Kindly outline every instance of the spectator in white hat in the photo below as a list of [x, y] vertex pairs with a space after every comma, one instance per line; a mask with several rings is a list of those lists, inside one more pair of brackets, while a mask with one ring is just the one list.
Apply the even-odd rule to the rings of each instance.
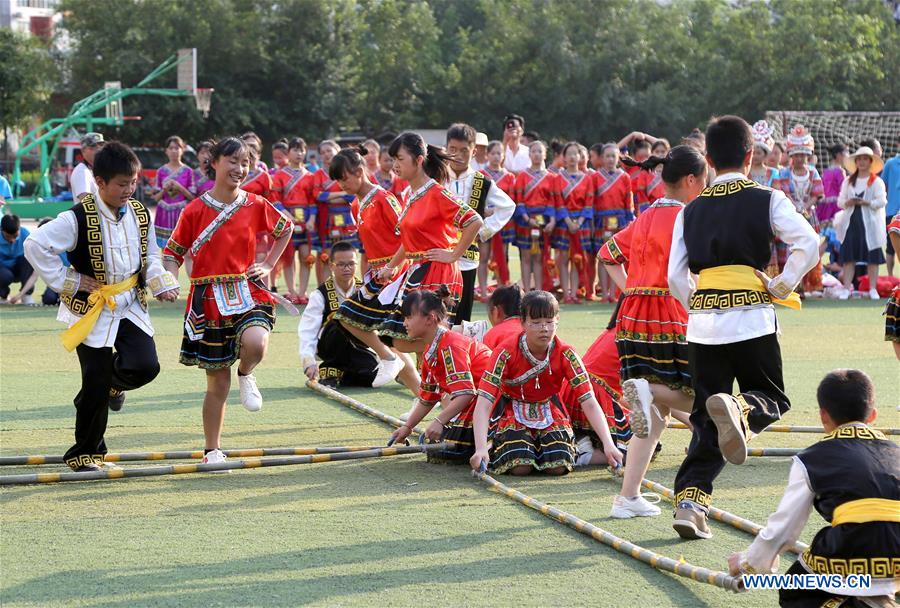
[[869, 282], [869, 296], [873, 299], [879, 298], [876, 286], [879, 265], [885, 263], [883, 250], [886, 244], [885, 221], [885, 208], [887, 201], [885, 184], [877, 174], [884, 166], [882, 159], [869, 146], [862, 146], [845, 160], [845, 167], [850, 174], [843, 182], [838, 199], [838, 206], [845, 211], [838, 237], [841, 241], [840, 258], [843, 268], [842, 274], [844, 289], [839, 298], [846, 299], [850, 296], [856, 264], [866, 264]]

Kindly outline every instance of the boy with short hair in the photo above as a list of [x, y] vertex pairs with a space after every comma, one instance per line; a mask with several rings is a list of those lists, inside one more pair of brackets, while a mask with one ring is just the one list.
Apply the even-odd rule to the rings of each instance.
[[[25, 255], [49, 287], [60, 294], [61, 303], [57, 319], [69, 325], [62, 337], [65, 349], [78, 351], [83, 386], [74, 401], [76, 409], [75, 443], [64, 455], [64, 462], [75, 471], [94, 471], [102, 468], [107, 450], [104, 439], [109, 409], [119, 411], [124, 401], [124, 391], [136, 389], [152, 381], [160, 371], [147, 305], [145, 287], [159, 300], [175, 301], [180, 288], [174, 276], [164, 270], [148, 210], [132, 197], [139, 177], [140, 164], [133, 151], [122, 143], [110, 142], [94, 156], [93, 168], [98, 195], [88, 194], [70, 210], [34, 231], [25, 242]], [[59, 256], [66, 251], [70, 267], [65, 267]]]
[[[777, 510], [747, 550], [730, 556], [729, 567], [732, 574], [774, 572], [780, 554], [795, 543], [807, 522], [812, 506], [831, 524], [816, 533], [810, 546], [790, 568], [786, 574], [870, 575], [873, 581], [868, 589], [849, 588], [804, 590], [782, 589], [778, 595], [782, 607], [833, 606], [897, 606], [891, 599], [900, 587], [900, 447], [880, 432], [867, 426], [876, 416], [874, 387], [869, 377], [860, 370], [838, 369], [826, 375], [817, 389], [820, 418], [827, 433], [823, 439], [794, 457], [786, 489]], [[846, 596], [866, 597], [859, 601]]]

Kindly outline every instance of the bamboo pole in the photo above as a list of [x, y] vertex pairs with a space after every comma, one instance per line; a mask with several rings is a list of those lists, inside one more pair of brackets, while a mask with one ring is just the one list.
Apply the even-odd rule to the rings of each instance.
[[[257, 448], [222, 450], [227, 457], [234, 458], [246, 458], [251, 457], [326, 454], [377, 449], [382, 446], [339, 446], [337, 447], [291, 447]], [[193, 451], [164, 451], [115, 453], [105, 454], [104, 462], [129, 462], [200, 459], [204, 457], [204, 450]], [[62, 455], [29, 455], [0, 457], [0, 466], [16, 466], [64, 464], [64, 459]]]
[[740, 578], [667, 557], [631, 543], [571, 514], [537, 500], [503, 484], [484, 472], [472, 471], [473, 476], [485, 483], [492, 489], [523, 505], [565, 525], [610, 547], [619, 552], [647, 564], [656, 569], [669, 572], [681, 577], [716, 586], [731, 591], [738, 592], [742, 590], [742, 583]]
[[[796, 433], [802, 433], [825, 434], [826, 432], [823, 427], [817, 426], [787, 425], [771, 425], [761, 432]], [[886, 435], [900, 435], [900, 428], [883, 428], [877, 429]], [[688, 429], [687, 426], [679, 422], [669, 422], [666, 428], [675, 429]]]
[[277, 466], [287, 466], [372, 458], [388, 457], [426, 452], [446, 448], [446, 443], [376, 448], [371, 450], [325, 454], [249, 459], [206, 464], [179, 464], [151, 467], [117, 468], [106, 468], [100, 471], [44, 473], [0, 476], [0, 485], [18, 485], [84, 481], [111, 480], [127, 478], [204, 473]]

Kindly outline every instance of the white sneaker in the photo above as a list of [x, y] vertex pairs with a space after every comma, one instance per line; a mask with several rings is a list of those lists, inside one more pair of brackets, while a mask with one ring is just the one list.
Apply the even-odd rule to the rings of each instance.
[[[226, 456], [220, 449], [214, 449], [203, 457], [202, 464], [217, 464], [226, 462]], [[220, 470], [218, 471], [210, 471], [210, 473], [230, 473], [230, 470]]]
[[372, 388], [380, 388], [385, 386], [395, 379], [404, 366], [404, 362], [398, 356], [391, 360], [380, 360], [376, 376], [372, 383]]
[[483, 320], [482, 320], [472, 322], [468, 321], [462, 321], [461, 328], [461, 333], [466, 336], [470, 337], [479, 342], [483, 342], [484, 336], [489, 329], [487, 321]]
[[652, 433], [655, 425], [661, 422], [662, 418], [653, 402], [653, 397], [647, 380], [640, 378], [627, 380], [622, 383], [623, 395], [631, 411], [631, 429], [638, 438], [646, 438]]
[[30, 306], [34, 305], [34, 300], [32, 295], [28, 294], [24, 295], [21, 300], [21, 304], [25, 305]]
[[838, 296], [839, 301], [840, 300], [847, 300], [850, 298], [851, 294], [851, 290], [846, 289], [842, 289]]
[[659, 516], [661, 512], [660, 508], [645, 499], [644, 496], [652, 497], [656, 498], [655, 502], [659, 502], [660, 498], [657, 494], [649, 493], [645, 493], [638, 496], [629, 498], [619, 495], [615, 497], [610, 513], [610, 517], [624, 519], [636, 517], [648, 517]]
[[583, 436], [576, 444], [576, 453], [575, 466], [580, 467], [589, 465], [595, 450], [589, 436]]
[[875, 288], [869, 290], [869, 298], [873, 300], [878, 300], [880, 299], [880, 295], [878, 294], [877, 289], [873, 289]]
[[255, 376], [252, 374], [238, 376], [240, 392], [241, 402], [243, 406], [247, 411], [256, 412], [261, 410], [263, 403], [262, 397], [256, 383]]

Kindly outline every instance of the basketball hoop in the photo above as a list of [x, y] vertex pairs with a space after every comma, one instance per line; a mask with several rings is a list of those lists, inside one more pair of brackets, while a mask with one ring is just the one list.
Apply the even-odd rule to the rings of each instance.
[[211, 107], [211, 97], [214, 91], [212, 88], [197, 88], [194, 92], [195, 101], [197, 110], [201, 112], [204, 118], [207, 118]]

